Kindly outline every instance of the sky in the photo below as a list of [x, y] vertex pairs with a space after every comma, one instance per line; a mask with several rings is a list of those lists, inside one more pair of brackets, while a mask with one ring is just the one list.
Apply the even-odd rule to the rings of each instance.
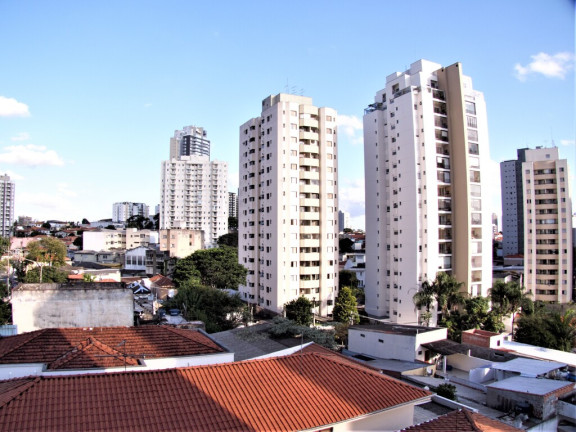
[[458, 62], [485, 98], [488, 113], [493, 211], [500, 214], [499, 162], [516, 158], [516, 148], [557, 145], [562, 158], [576, 171], [574, 49], [574, 0], [414, 0], [407, 2], [383, 0], [281, 1], [105, 0], [95, 1], [61, 0], [0, 0], [0, 174], [8, 174], [16, 184], [15, 216], [29, 216], [37, 220], [93, 221], [112, 217], [112, 203], [126, 201], [147, 203], [152, 213], [160, 200], [161, 161], [168, 159], [170, 136], [188, 124], [204, 127], [211, 142], [212, 158], [229, 162], [229, 191], [238, 191], [239, 125], [260, 114], [262, 100], [270, 95], [286, 92], [312, 97], [314, 105], [332, 107], [339, 112], [339, 183], [340, 209], [350, 213], [352, 228], [364, 228], [364, 180], [362, 123], [363, 111], [385, 85], [386, 75], [407, 70], [412, 63], [422, 58], [447, 66]]

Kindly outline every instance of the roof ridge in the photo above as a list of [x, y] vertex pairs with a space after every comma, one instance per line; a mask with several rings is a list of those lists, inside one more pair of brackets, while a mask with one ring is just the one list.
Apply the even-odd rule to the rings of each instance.
[[[41, 381], [42, 376], [37, 376], [35, 377], [15, 378], [11, 380], [7, 380], [6, 382], [13, 381], [18, 381], [22, 379], [23, 383], [14, 387], [11, 391], [5, 392], [10, 396], [7, 400], [0, 402], [0, 408], [3, 408], [11, 403], [16, 397], [20, 396], [26, 392], [32, 387], [36, 384]], [[13, 395], [9, 394], [13, 391]]]
[[[208, 348], [212, 348], [212, 346], [210, 346], [202, 341], [199, 341], [194, 339], [184, 332], [180, 333], [180, 331], [178, 330], [182, 330], [191, 331], [192, 329], [177, 329], [172, 327], [166, 326], [160, 326], [166, 328], [173, 333], [183, 337], [189, 340], [202, 345], [203, 346]], [[194, 332], [199, 333], [201, 333], [199, 329], [194, 329]], [[218, 343], [214, 341], [211, 341], [215, 344], [218, 345]]]
[[118, 350], [98, 340], [94, 336], [90, 335], [87, 339], [81, 342], [77, 345], [52, 362], [47, 365], [47, 369], [57, 369], [76, 358], [93, 346], [113, 356], [124, 358], [126, 362], [129, 356], [132, 364], [138, 364], [137, 360], [132, 359], [133, 356], [125, 354]]
[[[42, 329], [26, 333], [20, 335], [10, 336], [16, 338], [20, 336], [23, 341], [10, 349], [2, 353], [0, 351], [0, 358], [1, 358], [11, 353], [39, 337], [51, 329]], [[28, 335], [30, 337], [24, 337]]]
[[471, 412], [465, 409], [461, 409], [461, 410], [469, 422], [474, 431], [481, 432], [484, 430], [478, 426], [474, 418], [473, 417]]

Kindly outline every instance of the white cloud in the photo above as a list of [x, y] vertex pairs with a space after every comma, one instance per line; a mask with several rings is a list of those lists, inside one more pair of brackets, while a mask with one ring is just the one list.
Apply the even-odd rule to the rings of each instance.
[[20, 132], [15, 136], [11, 137], [11, 140], [14, 141], [25, 141], [29, 139], [30, 137], [30, 135], [26, 132]]
[[148, 108], [152, 107], [152, 103], [145, 103], [144, 106], [144, 108]]
[[70, 189], [70, 185], [66, 183], [59, 183], [57, 187], [57, 190], [60, 195], [70, 198], [74, 198], [78, 196], [77, 192], [74, 192], [76, 191]]
[[562, 146], [574, 146], [576, 143], [576, 141], [574, 140], [569, 140], [563, 139], [559, 141]]
[[26, 104], [19, 102], [15, 99], [2, 96], [0, 96], [0, 117], [26, 117], [30, 116], [29, 108]]
[[337, 116], [338, 131], [339, 135], [343, 135], [349, 138], [351, 144], [355, 145], [363, 143], [363, 120], [354, 115], [350, 116], [341, 114]]
[[563, 52], [552, 55], [542, 52], [535, 55], [531, 56], [532, 61], [524, 67], [518, 63], [515, 66], [516, 76], [520, 81], [525, 81], [529, 75], [541, 74], [548, 78], [557, 78], [564, 79], [566, 75], [574, 66], [574, 54], [569, 52]]
[[4, 147], [0, 153], [0, 162], [10, 164], [28, 166], [63, 166], [64, 162], [60, 156], [53, 150], [49, 150], [43, 146], [30, 145], [17, 145]]
[[9, 176], [11, 180], [23, 180], [24, 178], [23, 176], [15, 172], [10, 170], [5, 170], [7, 171], [2, 171], [0, 174], [5, 174]]

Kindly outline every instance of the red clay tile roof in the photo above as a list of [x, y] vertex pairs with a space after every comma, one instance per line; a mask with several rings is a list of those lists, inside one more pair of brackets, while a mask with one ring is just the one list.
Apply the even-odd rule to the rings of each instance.
[[153, 282], [153, 283], [160, 287], [173, 287], [175, 286], [172, 280], [172, 279], [169, 278], [160, 274], [156, 275], [155, 275], [149, 279]]
[[135, 430], [158, 431], [277, 431], [316, 428], [363, 416], [402, 404], [426, 400], [431, 393], [363, 368], [353, 367], [318, 354], [305, 354], [301, 356], [289, 356], [198, 367], [152, 371], [43, 377], [16, 385], [9, 382], [0, 383], [0, 392], [5, 385], [12, 398], [0, 394], [0, 431]]
[[464, 409], [451, 412], [430, 421], [404, 429], [402, 431], [411, 432], [501, 432], [519, 432], [523, 430], [506, 424], [497, 420], [495, 420], [481, 414]]
[[140, 326], [138, 327], [106, 327], [89, 329], [83, 328], [44, 329], [0, 339], [0, 364], [37, 363], [47, 363], [49, 370], [108, 367], [138, 364], [136, 359], [199, 355], [225, 352], [225, 350], [206, 335], [198, 331], [160, 326]]

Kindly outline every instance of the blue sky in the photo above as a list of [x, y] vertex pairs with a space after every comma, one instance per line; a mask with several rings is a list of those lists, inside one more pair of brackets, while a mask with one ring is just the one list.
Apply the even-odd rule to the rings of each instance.
[[[160, 197], [160, 163], [169, 157], [169, 139], [175, 130], [191, 124], [204, 127], [212, 144], [212, 158], [229, 162], [231, 192], [238, 187], [238, 131], [241, 124], [259, 114], [262, 98], [287, 90], [312, 97], [316, 106], [330, 106], [339, 111], [339, 177], [341, 209], [351, 212], [354, 227], [364, 227], [362, 114], [390, 73], [404, 70], [420, 57], [447, 66], [458, 61], [487, 101], [491, 158], [496, 171], [500, 161], [515, 158], [517, 148], [556, 145], [575, 171], [574, 4], [573, 0], [502, 0], [324, 1], [154, 1], [0, 0], [0, 173], [7, 173], [16, 181], [16, 216], [25, 215], [41, 220], [54, 219], [77, 221], [110, 218], [114, 201], [146, 202], [153, 210]], [[498, 171], [493, 175], [495, 208], [499, 200]]]

